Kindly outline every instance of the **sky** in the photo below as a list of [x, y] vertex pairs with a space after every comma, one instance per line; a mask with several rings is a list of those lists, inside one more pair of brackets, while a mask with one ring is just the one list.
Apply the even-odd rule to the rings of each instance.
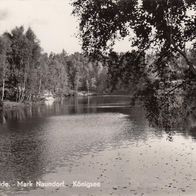
[[[78, 30], [78, 19], [71, 15], [73, 7], [71, 5], [71, 0], [0, 0], [0, 35], [6, 31], [10, 32], [14, 27], [23, 25], [26, 28], [31, 27], [40, 41], [41, 46], [45, 52], [51, 52], [60, 53], [63, 49], [70, 54], [76, 52], [81, 52], [81, 41], [77, 38]], [[126, 41], [118, 43], [117, 47], [117, 51], [125, 50], [129, 48], [128, 41], [124, 40]]]
[[81, 49], [79, 41], [76, 37], [78, 26], [77, 19], [71, 15], [72, 9], [70, 4], [70, 0], [0, 0], [0, 34], [6, 31], [10, 31], [12, 29], [16, 26], [24, 25], [25, 29], [31, 27], [37, 36], [44, 51], [49, 52], [61, 52], [64, 48], [68, 53], [72, 53], [77, 51], [81, 51]]

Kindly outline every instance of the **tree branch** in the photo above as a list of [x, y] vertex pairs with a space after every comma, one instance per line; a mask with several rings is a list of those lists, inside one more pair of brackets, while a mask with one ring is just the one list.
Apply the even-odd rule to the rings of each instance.
[[196, 76], [196, 70], [193, 63], [189, 60], [186, 54], [186, 53], [179, 49], [173, 41], [172, 40], [172, 44], [175, 50], [180, 53], [185, 60], [190, 69], [192, 73]]

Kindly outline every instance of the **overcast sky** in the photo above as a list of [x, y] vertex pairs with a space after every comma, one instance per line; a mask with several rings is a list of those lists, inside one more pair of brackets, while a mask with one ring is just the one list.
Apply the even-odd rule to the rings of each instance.
[[[61, 52], [64, 48], [68, 53], [72, 53], [77, 51], [81, 51], [80, 42], [76, 37], [78, 30], [77, 31], [78, 26], [77, 19], [71, 15], [72, 10], [72, 6], [70, 4], [71, 0], [0, 0], [0, 32], [1, 34], [6, 31], [10, 31], [12, 29], [16, 26], [24, 25], [25, 28], [32, 27], [32, 28], [40, 41], [42, 48], [47, 52]], [[116, 48], [119, 50], [129, 47], [126, 41], [124, 41]]]
[[76, 35], [77, 31], [77, 23], [75, 18], [71, 15], [72, 9], [70, 4], [70, 0], [0, 0], [0, 32], [1, 34], [6, 31], [9, 31], [16, 26], [24, 25], [26, 29], [30, 26], [33, 29], [41, 43], [41, 45], [46, 52], [54, 51], [55, 52], [61, 52], [63, 48], [68, 52], [71, 53], [76, 51], [80, 51], [80, 47], [79, 42], [75, 35]]

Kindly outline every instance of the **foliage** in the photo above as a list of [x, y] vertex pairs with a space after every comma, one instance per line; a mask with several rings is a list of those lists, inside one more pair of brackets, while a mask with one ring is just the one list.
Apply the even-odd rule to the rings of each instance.
[[113, 51], [109, 53], [107, 60], [108, 68], [108, 72], [111, 90], [122, 88], [126, 89], [130, 91], [133, 91], [137, 85], [139, 85], [142, 80], [146, 77], [145, 68], [145, 58], [144, 54], [140, 56], [137, 55], [139, 54], [135, 51], [124, 53], [119, 54]]
[[195, 29], [196, 19], [194, 14], [190, 15], [189, 12], [196, 11], [196, 2], [193, 0], [158, 0], [160, 1], [152, 0], [114, 0], [83, 0], [85, 1], [75, 0], [73, 4], [74, 8], [73, 13], [80, 17], [80, 25], [81, 35], [83, 42], [83, 49], [90, 54], [95, 53], [100, 51], [103, 52], [114, 42], [116, 38], [122, 38], [129, 36], [132, 40], [132, 45], [137, 46], [139, 50], [146, 50], [154, 46], [159, 46], [159, 56], [161, 59], [165, 56], [170, 57], [177, 52], [184, 56], [183, 50], [187, 41], [195, 41], [195, 35], [196, 31]]
[[9, 65], [7, 59], [8, 52], [10, 51], [10, 43], [8, 39], [4, 36], [2, 37], [0, 37], [0, 83], [2, 84], [1, 95], [1, 101], [5, 100], [4, 99], [5, 91], [6, 87], [5, 84], [8, 78], [9, 72]]
[[[85, 52], [94, 58], [104, 57], [107, 61], [108, 65], [109, 79], [112, 89], [125, 86], [130, 88], [130, 92], [134, 90], [133, 103], [139, 98], [146, 109], [147, 117], [153, 125], [162, 125], [168, 130], [175, 124], [175, 120], [171, 122], [172, 116], [179, 114], [183, 114], [183, 111], [179, 112], [180, 108], [186, 108], [187, 95], [191, 93], [195, 93], [196, 65], [195, 53], [196, 35], [196, 0], [82, 0], [74, 0], [73, 4], [74, 8], [73, 14], [77, 16], [80, 20], [80, 35], [83, 43], [82, 47]], [[126, 53], [118, 54], [112, 50], [116, 40], [123, 39], [126, 37], [130, 40], [130, 51]], [[136, 49], [133, 52], [132, 48]]]
[[107, 77], [107, 69], [103, 69], [103, 67], [96, 66], [98, 62], [90, 62], [89, 58], [80, 53], [76, 53], [68, 55], [64, 50], [59, 54], [50, 53], [52, 54], [43, 53], [38, 40], [32, 29], [30, 28], [25, 31], [23, 26], [12, 29], [11, 33], [7, 32], [0, 37], [0, 78], [1, 100], [5, 99], [12, 100], [19, 102], [28, 101], [35, 101], [40, 100], [45, 92], [49, 92], [55, 96], [60, 97], [67, 96], [79, 90], [92, 91], [104, 91], [107, 86], [100, 82]]
[[80, 33], [83, 43], [83, 48], [87, 54], [97, 57], [101, 54], [107, 54], [117, 39], [127, 37], [131, 40], [131, 46], [136, 46], [137, 48], [138, 55], [151, 51], [155, 51], [153, 57], [156, 57], [154, 61], [148, 67], [158, 72], [160, 77], [165, 70], [165, 69], [175, 74], [168, 64], [181, 56], [187, 65], [187, 69], [193, 74], [196, 75], [195, 62], [189, 58], [186, 48], [188, 42], [195, 43], [196, 29], [195, 27], [196, 23], [196, 2], [193, 0], [144, 0], [141, 1], [137, 0], [83, 0], [85, 1], [75, 0], [73, 3], [74, 9], [73, 14], [77, 15], [80, 19]]

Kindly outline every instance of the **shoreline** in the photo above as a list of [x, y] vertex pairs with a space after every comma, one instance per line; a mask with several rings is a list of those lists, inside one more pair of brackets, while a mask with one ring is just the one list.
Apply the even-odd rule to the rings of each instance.
[[[3, 106], [2, 110], [8, 111], [11, 110], [15, 110], [17, 109], [29, 107], [33, 105], [38, 105], [43, 104], [46, 102], [43, 100], [32, 102], [19, 102], [6, 100], [4, 101], [3, 102]], [[113, 94], [96, 94], [90, 95], [92, 94], [86, 95], [82, 95], [80, 94], [75, 97], [84, 97], [90, 96], [88, 97], [97, 96], [99, 97], [100, 96], [131, 96], [129, 95]], [[55, 98], [54, 102], [55, 101], [59, 101], [59, 98]], [[73, 97], [75, 96], [68, 96], [66, 97], [63, 98], [68, 98]]]
[[3, 110], [9, 111], [7, 110], [13, 110], [21, 108], [27, 107], [33, 104], [32, 102], [26, 102], [26, 103], [10, 101], [7, 100], [3, 102]]

